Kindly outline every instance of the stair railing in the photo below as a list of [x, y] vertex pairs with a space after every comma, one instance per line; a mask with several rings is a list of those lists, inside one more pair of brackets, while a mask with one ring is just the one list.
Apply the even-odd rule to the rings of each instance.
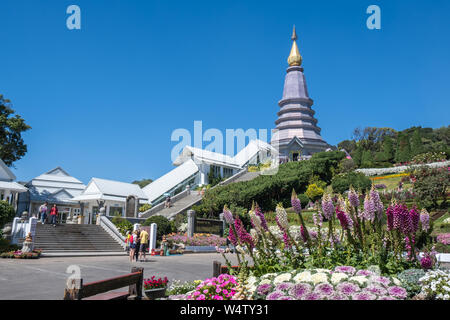
[[120, 232], [114, 224], [105, 216], [100, 216], [100, 226], [109, 234], [125, 249], [126, 247], [125, 238]]

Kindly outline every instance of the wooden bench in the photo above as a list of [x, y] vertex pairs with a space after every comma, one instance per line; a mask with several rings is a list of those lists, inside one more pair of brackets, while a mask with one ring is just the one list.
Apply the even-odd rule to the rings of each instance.
[[[83, 279], [77, 279], [79, 280], [72, 279], [72, 282], [67, 284], [64, 293], [64, 300], [142, 300], [143, 272], [144, 268], [133, 267], [130, 274], [90, 283], [83, 284]], [[112, 292], [110, 291], [129, 286], [128, 292]]]

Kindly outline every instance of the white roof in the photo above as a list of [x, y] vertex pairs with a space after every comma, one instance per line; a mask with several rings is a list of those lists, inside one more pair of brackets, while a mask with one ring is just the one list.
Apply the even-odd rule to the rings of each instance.
[[276, 152], [276, 149], [269, 144], [260, 140], [255, 139], [255, 140], [250, 141], [248, 145], [241, 150], [233, 157], [219, 153], [201, 149], [190, 146], [184, 147], [182, 151], [173, 164], [175, 165], [179, 165], [188, 160], [194, 158], [195, 161], [199, 161], [218, 165], [227, 166], [238, 168], [241, 168], [250, 160], [261, 150]]
[[79, 195], [71, 199], [73, 201], [105, 200], [117, 201], [121, 202], [125, 201], [128, 196], [135, 196], [139, 199], [144, 200], [148, 199], [146, 195], [139, 186], [140, 185], [135, 184], [103, 179], [97, 178], [92, 178], [85, 190]]
[[12, 172], [0, 158], [0, 181], [14, 181], [16, 178], [14, 174]]
[[0, 181], [0, 189], [13, 191], [14, 192], [26, 192], [28, 189], [20, 184], [16, 182], [2, 181]]
[[147, 196], [149, 201], [153, 201], [168, 191], [175, 187], [180, 183], [199, 171], [198, 167], [193, 160], [190, 159], [188, 160], [166, 174], [151, 183], [142, 189]]

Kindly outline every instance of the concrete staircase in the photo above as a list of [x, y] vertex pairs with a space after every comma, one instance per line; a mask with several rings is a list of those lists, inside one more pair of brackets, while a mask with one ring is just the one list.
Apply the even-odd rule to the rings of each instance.
[[79, 253], [88, 252], [92, 253], [119, 252], [124, 252], [124, 251], [120, 244], [107, 233], [101, 226], [95, 225], [61, 224], [55, 226], [48, 224], [43, 225], [38, 223], [36, 227], [36, 233], [34, 241], [34, 245], [35, 249], [42, 249], [44, 254], [49, 253], [63, 252], [64, 253]]

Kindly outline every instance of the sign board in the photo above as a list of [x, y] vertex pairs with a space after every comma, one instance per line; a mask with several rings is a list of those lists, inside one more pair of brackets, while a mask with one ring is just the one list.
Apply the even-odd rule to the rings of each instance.
[[219, 220], [211, 219], [196, 218], [195, 221], [195, 225], [194, 232], [197, 233], [205, 233], [214, 234], [219, 236], [223, 236], [223, 221]]

